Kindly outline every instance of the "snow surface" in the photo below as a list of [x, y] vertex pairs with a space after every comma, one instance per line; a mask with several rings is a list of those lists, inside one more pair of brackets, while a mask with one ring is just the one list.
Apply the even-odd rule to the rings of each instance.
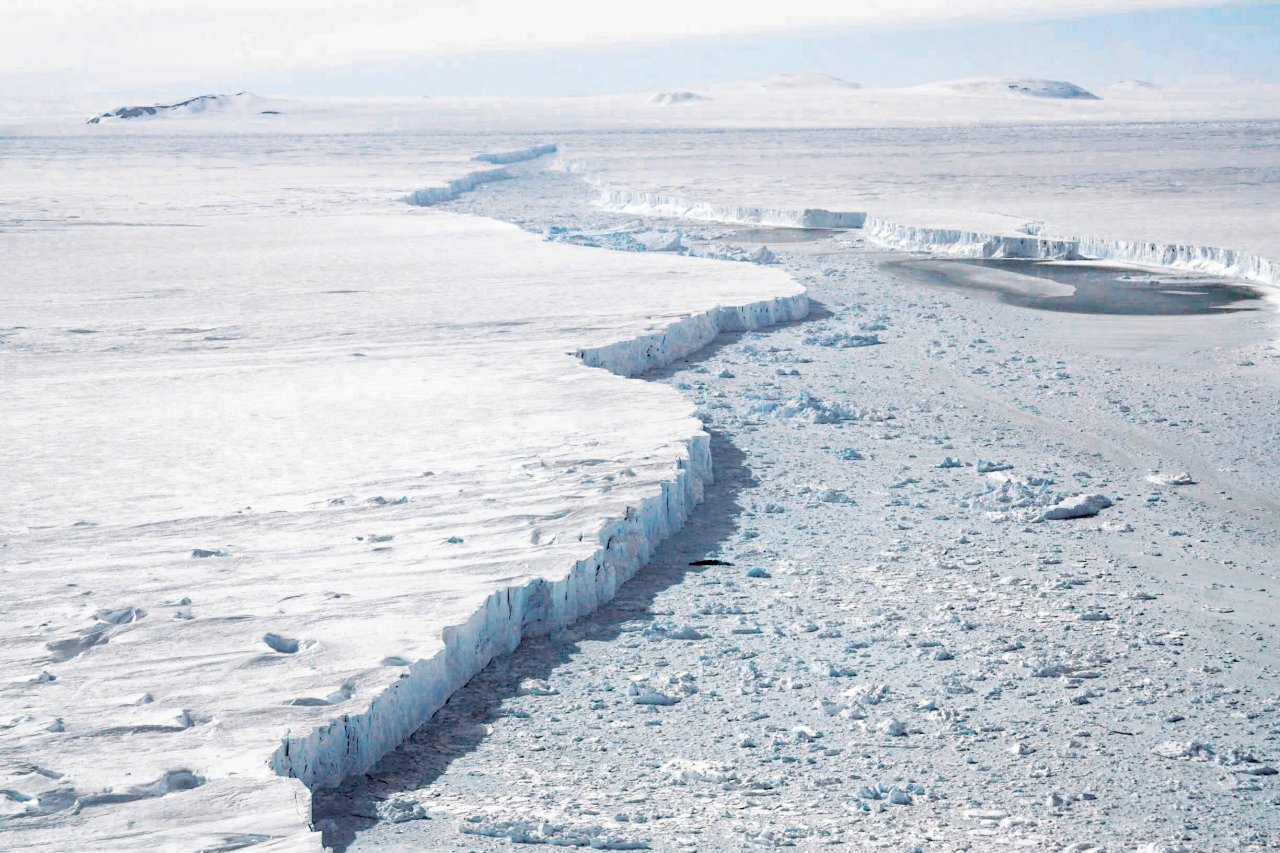
[[[672, 256], [628, 256], [546, 243], [509, 225], [415, 208], [332, 171], [351, 141], [309, 145], [275, 168], [278, 140], [213, 141], [206, 160], [188, 150], [180, 178], [140, 150], [132, 168], [107, 153], [31, 145], [7, 193], [25, 213], [0, 232], [6, 258], [0, 374], [5, 393], [3, 574], [23, 594], [0, 601], [5, 845], [36, 849], [195, 849], [253, 843], [263, 849], [313, 849], [308, 790], [363, 771], [412, 732], [494, 654], [588, 612], [644, 563], [652, 546], [680, 526], [711, 475], [705, 433], [671, 390], [624, 380], [705, 345], [720, 332], [799, 318], [808, 308], [802, 290], [783, 273]], [[472, 167], [470, 150], [433, 164], [438, 181]], [[333, 182], [317, 194], [278, 187], [307, 174]], [[262, 195], [235, 192], [242, 181]]]

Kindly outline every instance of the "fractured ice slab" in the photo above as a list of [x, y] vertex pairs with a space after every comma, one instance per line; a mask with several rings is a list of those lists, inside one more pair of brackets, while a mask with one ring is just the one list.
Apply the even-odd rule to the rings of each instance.
[[726, 328], [748, 329], [805, 315], [803, 290], [781, 272], [665, 255], [624, 255], [550, 244], [505, 224], [402, 206], [389, 195], [384, 209], [328, 201], [323, 215], [209, 214], [173, 199], [161, 206], [190, 224], [19, 228], [2, 233], [8, 284], [0, 299], [7, 330], [0, 370], [7, 439], [0, 448], [5, 584], [21, 593], [0, 599], [0, 788], [14, 792], [0, 822], [12, 845], [67, 849], [203, 848], [256, 843], [267, 849], [313, 849], [308, 790], [365, 770], [418, 726], [495, 654], [584, 614], [609, 597], [683, 521], [711, 475], [708, 439], [677, 391], [623, 378], [692, 352]]

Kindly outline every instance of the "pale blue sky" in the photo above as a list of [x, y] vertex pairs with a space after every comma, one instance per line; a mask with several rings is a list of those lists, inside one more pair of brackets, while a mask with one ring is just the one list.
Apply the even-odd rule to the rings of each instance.
[[286, 95], [576, 95], [634, 91], [753, 79], [790, 71], [821, 71], [869, 85], [895, 86], [972, 76], [1029, 76], [1067, 79], [1089, 87], [1132, 77], [1167, 84], [1230, 81], [1280, 82], [1280, 4], [1157, 10], [1064, 20], [901, 28], [832, 28], [800, 34], [788, 33], [689, 39], [657, 44], [556, 48], [525, 52], [492, 52], [434, 60], [408, 61], [226, 78], [217, 89], [248, 89]]

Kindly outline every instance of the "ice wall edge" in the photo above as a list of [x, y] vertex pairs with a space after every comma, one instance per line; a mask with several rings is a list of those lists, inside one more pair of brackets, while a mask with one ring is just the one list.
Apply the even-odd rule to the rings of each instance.
[[1094, 236], [1057, 238], [1035, 233], [1002, 235], [982, 232], [908, 225], [871, 217], [864, 227], [865, 237], [888, 248], [976, 258], [1007, 258], [1061, 260], [1103, 260], [1197, 272], [1241, 279], [1270, 286], [1280, 286], [1280, 262], [1239, 250], [1191, 244], [1123, 240]]
[[703, 221], [783, 227], [846, 229], [863, 227], [867, 213], [855, 211], [832, 211], [819, 208], [799, 209], [727, 204], [711, 204], [673, 196], [647, 192], [638, 192], [609, 187], [593, 173], [592, 167], [584, 161], [557, 158], [551, 168], [581, 177], [598, 192], [598, 205], [619, 212]]
[[1047, 234], [1041, 226], [1029, 224], [1020, 230], [1005, 234], [958, 228], [940, 228], [899, 223], [863, 212], [778, 208], [705, 203], [674, 196], [609, 187], [586, 161], [557, 157], [550, 168], [579, 176], [598, 193], [597, 202], [602, 207], [620, 212], [690, 220], [792, 227], [862, 229], [865, 238], [891, 249], [975, 258], [1065, 260], [1105, 260], [1204, 273], [1241, 279], [1280, 288], [1280, 261], [1234, 249], [1191, 244], [1125, 240], [1094, 236], [1055, 236]]
[[506, 164], [526, 161], [553, 154], [557, 152], [557, 144], [545, 144], [517, 150], [505, 152], [484, 153], [476, 156], [473, 160], [495, 164]]
[[401, 200], [416, 206], [430, 206], [454, 200], [464, 193], [471, 191], [484, 184], [518, 177], [525, 173], [519, 165], [557, 152], [555, 143], [511, 151], [486, 153], [475, 156], [473, 160], [497, 165], [498, 168], [478, 170], [448, 181], [443, 185], [416, 190]]
[[[298, 780], [308, 791], [333, 787], [350, 777], [366, 772], [419, 728], [459, 689], [498, 655], [513, 650], [524, 637], [542, 634], [571, 624], [609, 600], [649, 559], [655, 547], [680, 530], [713, 478], [709, 436], [701, 430], [690, 437], [669, 478], [662, 481], [654, 493], [599, 530], [597, 551], [570, 567], [561, 579], [543, 579], [493, 592], [467, 622], [442, 630], [444, 648], [433, 657], [415, 662], [397, 680], [370, 701], [365, 712], [341, 716], [303, 736], [286, 735], [268, 763], [277, 775]], [[750, 330], [804, 318], [810, 309], [807, 295], [803, 292], [737, 306], [718, 307], [679, 320], [658, 331], [605, 346], [570, 353], [586, 366], [602, 368], [623, 377], [632, 377], [669, 364], [710, 344], [721, 332]]]

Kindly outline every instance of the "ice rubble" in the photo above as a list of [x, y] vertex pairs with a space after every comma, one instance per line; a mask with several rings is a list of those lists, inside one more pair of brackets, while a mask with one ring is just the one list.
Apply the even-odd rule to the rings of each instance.
[[[4, 613], [4, 668], [0, 787], [15, 792], [1, 821], [27, 844], [112, 848], [259, 845], [264, 849], [313, 849], [306, 786], [328, 785], [369, 766], [416, 728], [495, 653], [578, 617], [609, 597], [683, 521], [711, 474], [707, 438], [669, 390], [571, 366], [573, 359], [628, 377], [688, 354], [725, 329], [746, 329], [805, 316], [804, 291], [780, 273], [660, 255], [623, 258], [550, 245], [511, 226], [433, 212], [366, 211], [315, 217], [282, 216], [264, 207], [239, 217], [182, 207], [218, 196], [176, 184], [162, 215], [204, 225], [5, 232], [16, 250], [11, 275], [51, 298], [32, 300], [23, 288], [7, 293], [5, 312], [26, 330], [6, 343], [29, 360], [28, 370], [5, 380], [14, 412], [5, 468], [16, 473], [6, 547], [31, 594]], [[49, 265], [48, 257], [109, 257], [113, 264]], [[84, 305], [73, 322], [95, 334], [67, 334], [64, 304]], [[571, 430], [540, 445], [538, 424]], [[502, 410], [512, 417], [486, 420], [474, 414]], [[456, 193], [475, 180], [462, 177], [447, 187]]]

